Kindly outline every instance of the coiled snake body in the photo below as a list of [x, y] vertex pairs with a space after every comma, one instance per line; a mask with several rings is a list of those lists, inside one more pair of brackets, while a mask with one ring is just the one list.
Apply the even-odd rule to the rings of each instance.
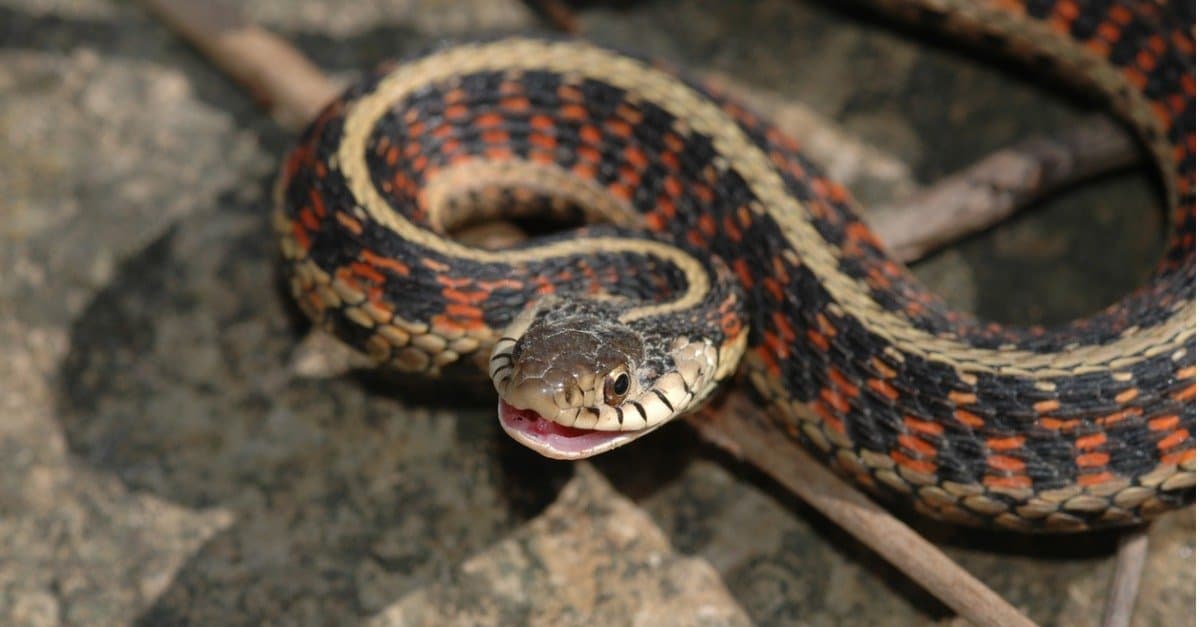
[[[1148, 284], [1092, 317], [1055, 329], [1002, 327], [950, 310], [887, 254], [859, 217], [847, 192], [802, 158], [797, 144], [734, 102], [649, 63], [575, 41], [503, 39], [445, 48], [373, 73], [326, 108], [284, 165], [275, 220], [295, 297], [311, 319], [384, 365], [433, 375], [452, 362], [469, 359], [487, 370], [499, 392], [501, 423], [512, 436], [546, 455], [576, 459], [619, 446], [696, 407], [735, 371], [758, 392], [776, 427], [869, 490], [898, 497], [934, 517], [1021, 530], [1071, 530], [1136, 521], [1194, 500], [1195, 257], [1194, 24], [1161, 3], [1128, 2], [934, 0], [881, 5], [1004, 48], [1103, 93], [1145, 141], [1166, 182], [1171, 228], [1166, 254]], [[608, 223], [545, 237], [500, 252], [471, 248], [445, 235], [473, 219], [529, 214]]]

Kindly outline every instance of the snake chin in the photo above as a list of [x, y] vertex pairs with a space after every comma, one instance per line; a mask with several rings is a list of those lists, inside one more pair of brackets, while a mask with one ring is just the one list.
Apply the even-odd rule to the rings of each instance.
[[501, 426], [508, 435], [523, 445], [548, 458], [566, 460], [583, 459], [615, 449], [656, 429], [658, 425], [635, 431], [605, 431], [568, 427], [546, 419], [533, 410], [517, 408], [500, 399], [498, 406], [498, 413]]

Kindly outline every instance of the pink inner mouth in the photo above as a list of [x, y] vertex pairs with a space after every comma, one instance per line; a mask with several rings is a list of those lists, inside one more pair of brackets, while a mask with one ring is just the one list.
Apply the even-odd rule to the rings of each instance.
[[616, 431], [600, 431], [568, 427], [545, 419], [533, 410], [517, 409], [500, 399], [499, 406], [499, 418], [505, 429], [512, 433], [519, 434], [536, 444], [533, 448], [544, 454], [553, 453], [559, 456], [572, 458], [585, 457], [593, 450], [606, 445], [619, 438], [627, 438], [631, 433]]

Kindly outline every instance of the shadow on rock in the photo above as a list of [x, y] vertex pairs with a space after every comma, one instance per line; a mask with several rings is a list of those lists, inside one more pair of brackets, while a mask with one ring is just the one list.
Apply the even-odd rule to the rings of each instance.
[[571, 468], [523, 454], [495, 426], [494, 410], [487, 405], [437, 411], [404, 404], [403, 393], [379, 394], [353, 377], [308, 381], [291, 376], [286, 365], [300, 334], [299, 323], [276, 277], [275, 249], [262, 206], [232, 207], [193, 216], [124, 264], [109, 287], [100, 293], [73, 325], [69, 355], [61, 368], [59, 417], [73, 453], [88, 464], [117, 476], [129, 487], [192, 508], [224, 508], [233, 512], [235, 522], [193, 554], [142, 620], [146, 625], [179, 622], [221, 623], [236, 614], [250, 620], [347, 622], [376, 612], [503, 537], [550, 502]]

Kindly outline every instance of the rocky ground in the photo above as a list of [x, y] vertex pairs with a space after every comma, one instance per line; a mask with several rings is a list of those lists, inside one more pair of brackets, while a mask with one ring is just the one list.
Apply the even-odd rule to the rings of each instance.
[[[951, 619], [947, 610], [842, 532], [755, 472], [706, 446], [681, 424], [590, 464], [560, 464], [536, 458], [500, 434], [486, 392], [448, 406], [423, 384], [399, 384], [367, 374], [312, 381], [288, 368], [304, 327], [281, 290], [266, 218], [271, 175], [291, 140], [238, 88], [132, 4], [97, 0], [0, 0], [0, 496], [0, 623], [22, 625], [197, 624], [598, 624], [923, 624]], [[1076, 120], [1086, 105], [937, 40], [891, 31], [873, 16], [800, 0], [664, 0], [597, 5], [579, 13], [584, 31], [592, 39], [662, 57], [697, 72], [721, 74], [808, 111], [850, 144], [868, 147], [861, 162], [822, 156], [868, 204], [929, 181], [1021, 136]], [[957, 304], [991, 318], [1016, 322], [1058, 322], [1107, 304], [1148, 275], [1162, 234], [1152, 176], [1132, 171], [1056, 197], [1038, 211], [919, 264], [920, 276]], [[289, 38], [339, 79], [443, 37], [545, 29], [524, 4], [510, 0], [262, 0], [246, 4], [254, 19]], [[1031, 538], [973, 532], [913, 521], [964, 566], [1042, 624], [1096, 625], [1111, 569], [1115, 536]], [[1194, 511], [1169, 515], [1155, 525], [1135, 625], [1194, 623]]]

